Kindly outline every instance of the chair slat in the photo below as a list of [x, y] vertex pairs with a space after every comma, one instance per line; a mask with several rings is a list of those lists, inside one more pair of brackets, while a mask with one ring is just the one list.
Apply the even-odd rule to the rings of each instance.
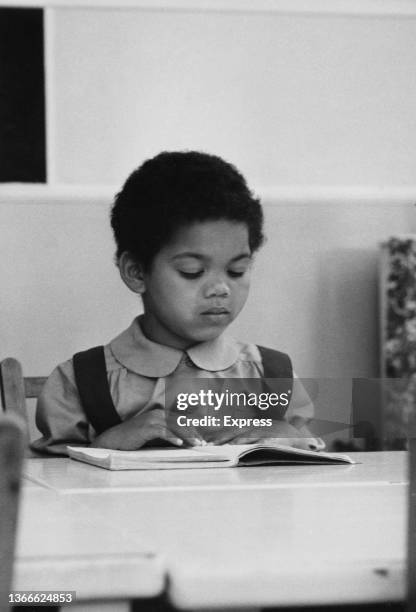
[[6, 358], [1, 363], [1, 389], [2, 393], [3, 407], [6, 412], [13, 412], [19, 415], [26, 421], [27, 417], [26, 413], [25, 390], [21, 365], [15, 358]]
[[24, 377], [24, 384], [25, 394], [26, 398], [38, 398], [44, 385], [46, 381], [46, 377]]
[[17, 417], [1, 415], [0, 420], [0, 569], [0, 610], [9, 610], [8, 595], [12, 586], [12, 578], [18, 503], [22, 460], [24, 451], [25, 437], [23, 428], [18, 421]]

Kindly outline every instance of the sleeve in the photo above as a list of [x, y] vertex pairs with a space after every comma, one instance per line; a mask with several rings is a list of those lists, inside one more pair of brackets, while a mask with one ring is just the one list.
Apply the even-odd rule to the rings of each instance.
[[89, 424], [82, 408], [75, 382], [72, 360], [68, 360], [54, 369], [45, 384], [37, 403], [36, 412], [36, 425], [43, 436], [31, 443], [31, 448], [35, 451], [49, 453], [55, 455], [67, 455], [66, 445], [86, 445], [90, 444]]
[[301, 381], [293, 371], [293, 383], [292, 396], [285, 418], [292, 425], [299, 430], [300, 434], [303, 438], [308, 438], [309, 448], [316, 451], [325, 449], [326, 445], [322, 438], [316, 436], [309, 430], [308, 423], [314, 419], [315, 413], [315, 408], [313, 402]]
[[313, 403], [301, 380], [297, 376], [295, 372], [293, 372], [293, 381], [292, 396], [285, 417], [290, 422], [296, 418], [306, 422], [314, 418], [315, 410]]

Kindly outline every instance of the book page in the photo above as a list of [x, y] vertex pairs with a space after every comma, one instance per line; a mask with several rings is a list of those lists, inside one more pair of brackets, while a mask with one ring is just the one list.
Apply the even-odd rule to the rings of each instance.
[[227, 461], [236, 456], [238, 452], [219, 447], [209, 446], [204, 447], [157, 449], [142, 449], [135, 451], [126, 451], [110, 449], [83, 447], [68, 447], [69, 452], [74, 455], [88, 457], [92, 459], [103, 459], [110, 458], [114, 459], [127, 460], [132, 463], [137, 462], [137, 464], [151, 462], [167, 462], [171, 463], [182, 462], [221, 461]]

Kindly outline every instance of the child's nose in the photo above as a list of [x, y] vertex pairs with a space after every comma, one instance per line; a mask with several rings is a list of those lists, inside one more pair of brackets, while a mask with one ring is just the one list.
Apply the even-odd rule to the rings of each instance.
[[223, 279], [217, 279], [217, 280], [207, 285], [206, 292], [206, 297], [226, 297], [230, 295], [230, 289], [228, 283]]

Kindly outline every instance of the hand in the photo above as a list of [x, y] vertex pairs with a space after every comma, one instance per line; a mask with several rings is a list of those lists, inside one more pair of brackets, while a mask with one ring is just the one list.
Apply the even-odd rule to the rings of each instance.
[[315, 437], [314, 433], [311, 432], [308, 426], [310, 419], [306, 419], [299, 417], [294, 417], [290, 422], [298, 431], [302, 438], [307, 441], [308, 445], [308, 450], [321, 451], [326, 449], [326, 444], [324, 440], [319, 437]]
[[306, 450], [310, 450], [314, 448], [315, 438], [306, 437], [297, 429], [285, 421], [280, 420], [276, 420], [271, 427], [267, 427], [247, 428], [243, 429], [239, 428], [227, 428], [227, 430], [223, 430], [214, 438], [210, 439], [209, 442], [214, 445], [231, 444], [251, 444], [258, 443], [277, 444], [294, 447]]
[[205, 444], [205, 442], [194, 428], [186, 427], [186, 436], [171, 425], [168, 427], [166, 423], [166, 419], [164, 410], [160, 408], [155, 408], [147, 412], [136, 415], [128, 419], [97, 436], [90, 446], [101, 448], [107, 448], [121, 450], [136, 450], [142, 447], [149, 442], [157, 440], [162, 440], [178, 447], [183, 446], [185, 442], [188, 445], [193, 446]]

